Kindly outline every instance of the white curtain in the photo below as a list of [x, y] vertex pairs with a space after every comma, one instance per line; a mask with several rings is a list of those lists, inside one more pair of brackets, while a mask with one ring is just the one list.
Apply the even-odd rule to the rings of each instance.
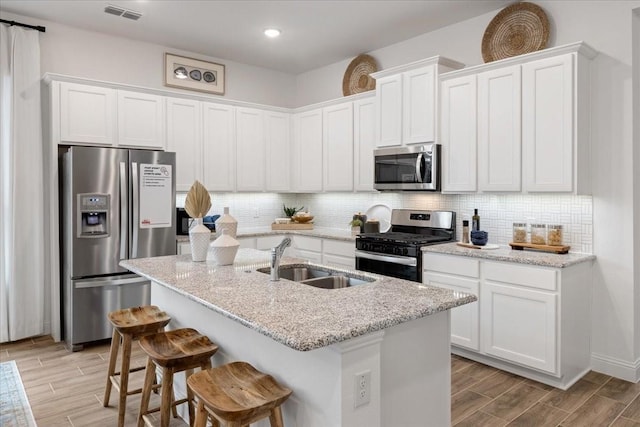
[[2, 202], [0, 213], [0, 342], [13, 341], [44, 333], [44, 234], [43, 187], [43, 150], [41, 120], [39, 32], [18, 27], [0, 24], [0, 194]]

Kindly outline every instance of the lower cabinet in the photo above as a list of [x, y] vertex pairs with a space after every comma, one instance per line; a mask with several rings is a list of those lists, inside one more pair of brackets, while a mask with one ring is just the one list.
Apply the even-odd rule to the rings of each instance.
[[590, 330], [591, 262], [585, 262], [562, 268], [554, 268], [431, 253], [425, 253], [423, 260], [423, 282], [427, 284], [476, 295], [478, 302], [451, 309], [451, 334], [452, 352], [556, 387], [566, 389], [590, 369]]
[[327, 264], [334, 265], [351, 269], [355, 269], [355, 242], [340, 241], [327, 239], [323, 239], [323, 255], [322, 259], [323, 264]]
[[298, 235], [293, 235], [292, 238], [292, 250], [289, 255], [292, 256], [302, 258], [315, 263], [322, 263], [322, 239], [318, 238]]

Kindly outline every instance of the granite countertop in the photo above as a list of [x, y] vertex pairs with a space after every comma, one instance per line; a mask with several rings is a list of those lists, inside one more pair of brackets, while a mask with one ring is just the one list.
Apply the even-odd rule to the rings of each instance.
[[[351, 230], [343, 229], [318, 227], [311, 230], [272, 230], [270, 226], [263, 227], [239, 229], [237, 232], [237, 238], [250, 237], [256, 237], [274, 235], [282, 235], [286, 234], [301, 235], [311, 237], [326, 238], [351, 242], [355, 242], [355, 236], [351, 234]], [[189, 236], [185, 235], [178, 235], [176, 238], [177, 242], [189, 242]], [[212, 240], [217, 237], [214, 231], [211, 236]]]
[[496, 249], [481, 249], [467, 248], [459, 246], [455, 243], [449, 243], [422, 247], [423, 253], [436, 253], [469, 257], [491, 260], [558, 268], [563, 268], [580, 263], [594, 260], [596, 257], [591, 254], [578, 253], [558, 254], [537, 251], [521, 250], [512, 250], [510, 246], [506, 245]]
[[[233, 266], [218, 266], [214, 261], [192, 262], [191, 255], [183, 255], [136, 259], [122, 261], [120, 265], [163, 286], [171, 289], [209, 308], [283, 344], [300, 351], [307, 351], [326, 346], [466, 304], [477, 300], [476, 296], [408, 281], [351, 270], [355, 275], [376, 278], [374, 282], [346, 288], [327, 290], [283, 279], [271, 283], [269, 274], [257, 272], [256, 268], [269, 266], [269, 253], [252, 249], [240, 249]], [[280, 265], [308, 263], [302, 259], [283, 257]]]

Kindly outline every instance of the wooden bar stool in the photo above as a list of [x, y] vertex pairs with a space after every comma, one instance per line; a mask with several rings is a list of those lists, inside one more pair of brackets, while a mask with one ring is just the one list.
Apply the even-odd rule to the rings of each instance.
[[251, 365], [245, 362], [234, 362], [216, 368], [196, 373], [189, 377], [187, 381], [188, 388], [198, 399], [198, 406], [195, 427], [205, 427], [207, 418], [210, 414], [214, 427], [219, 427], [222, 421], [226, 427], [238, 427], [247, 426], [251, 423], [269, 417], [271, 427], [283, 427], [281, 405], [291, 396], [292, 391], [278, 384], [274, 378], [257, 370]]
[[[160, 411], [160, 427], [169, 427], [171, 409], [180, 404], [187, 402], [189, 411], [189, 424], [193, 425], [194, 415], [193, 396], [187, 388], [187, 398], [173, 401], [173, 377], [176, 372], [186, 371], [186, 377], [189, 378], [196, 367], [205, 370], [211, 368], [211, 357], [218, 350], [218, 346], [211, 342], [209, 338], [190, 328], [184, 328], [171, 331], [163, 332], [141, 338], [140, 345], [147, 354], [148, 358], [138, 418], [138, 427], [141, 427], [146, 424], [153, 425], [152, 421], [147, 415], [153, 412]], [[161, 386], [162, 390], [160, 407], [149, 410], [149, 402], [155, 376], [156, 365], [162, 368], [162, 381]]]
[[[109, 403], [112, 385], [119, 392], [118, 413], [118, 427], [123, 427], [126, 407], [126, 399], [128, 395], [140, 393], [143, 389], [128, 390], [129, 373], [143, 370], [143, 366], [130, 369], [131, 345], [132, 341], [144, 336], [162, 331], [172, 318], [155, 306], [141, 306], [109, 312], [108, 317], [114, 328], [110, 350], [110, 356], [103, 406], [107, 407]], [[115, 368], [121, 340], [122, 340], [121, 370], [116, 373]]]

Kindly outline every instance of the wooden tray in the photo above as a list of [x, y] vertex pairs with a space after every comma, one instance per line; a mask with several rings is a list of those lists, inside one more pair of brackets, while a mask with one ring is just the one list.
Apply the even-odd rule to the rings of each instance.
[[271, 229], [274, 230], [309, 230], [313, 229], [313, 223], [296, 223], [280, 224], [272, 223], [271, 225]]
[[557, 246], [545, 245], [526, 243], [516, 243], [512, 242], [508, 244], [515, 250], [533, 249], [543, 251], [550, 252], [558, 254], [566, 254], [570, 251], [570, 246]]

